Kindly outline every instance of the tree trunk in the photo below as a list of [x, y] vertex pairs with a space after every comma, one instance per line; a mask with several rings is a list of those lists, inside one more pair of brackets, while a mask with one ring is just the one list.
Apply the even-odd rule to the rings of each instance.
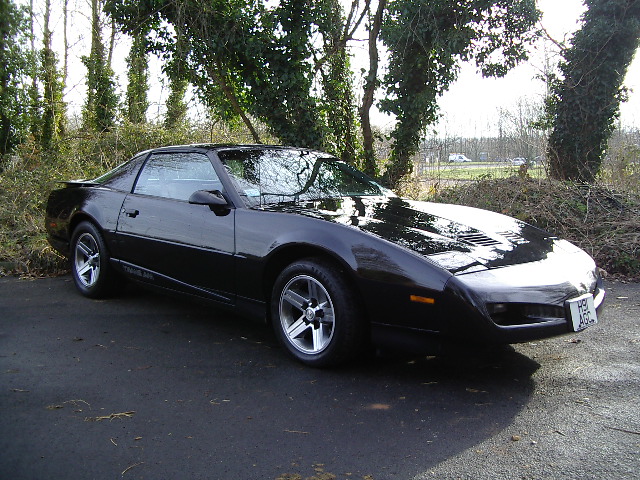
[[377, 170], [374, 147], [374, 141], [370, 118], [370, 110], [373, 104], [375, 91], [378, 83], [377, 79], [379, 58], [378, 54], [377, 41], [379, 36], [383, 15], [387, 0], [379, 0], [378, 7], [369, 32], [369, 71], [365, 80], [363, 100], [360, 110], [360, 115], [363, 138], [364, 156], [365, 154], [363, 170], [368, 174], [372, 176], [376, 176]]
[[51, 48], [51, 43], [52, 33], [49, 27], [51, 7], [51, 0], [45, 0], [45, 9], [43, 21], [43, 40], [42, 63], [44, 89], [43, 106], [43, 117], [41, 142], [43, 150], [47, 151], [52, 149], [55, 143], [56, 137], [56, 80], [55, 61], [54, 54]]
[[253, 138], [256, 143], [262, 143], [260, 137], [252, 123], [240, 105], [233, 91], [226, 81], [223, 74], [218, 74], [219, 67], [211, 65], [208, 65], [207, 69], [209, 74], [211, 77], [221, 89], [230, 103], [235, 113], [239, 115], [249, 130]]
[[39, 73], [38, 75], [37, 56], [35, 45], [34, 24], [34, 0], [30, 0], [30, 34], [31, 52], [33, 56], [31, 72], [31, 84], [29, 88], [29, 92], [30, 106], [29, 111], [30, 133], [33, 138], [36, 142], [39, 142], [40, 136], [40, 103], [38, 83]]

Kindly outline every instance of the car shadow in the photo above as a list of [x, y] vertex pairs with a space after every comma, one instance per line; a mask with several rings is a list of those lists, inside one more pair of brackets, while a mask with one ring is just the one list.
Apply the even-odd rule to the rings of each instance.
[[[527, 405], [535, 389], [534, 373], [540, 365], [509, 347], [480, 351], [468, 351], [444, 357], [365, 356], [342, 368], [322, 370], [306, 367], [289, 358], [278, 345], [269, 326], [246, 320], [204, 304], [128, 286], [119, 296], [106, 300], [89, 300], [78, 295], [68, 277], [38, 281], [21, 289], [45, 284], [48, 298], [27, 293], [31, 306], [18, 306], [22, 321], [7, 324], [7, 337], [16, 342], [11, 348], [18, 353], [3, 360], [4, 369], [16, 372], [12, 379], [26, 392], [5, 402], [7, 435], [16, 440], [6, 453], [25, 477], [70, 479], [119, 477], [136, 478], [179, 478], [256, 479], [337, 478], [408, 479], [496, 435], [508, 435], [509, 425]], [[28, 458], [56, 459], [29, 463]]]
[[326, 371], [306, 367], [289, 358], [279, 346], [269, 326], [240, 318], [210, 306], [142, 291], [135, 287], [121, 299], [139, 308], [144, 305], [163, 313], [161, 318], [150, 318], [143, 327], [163, 332], [156, 339], [156, 351], [171, 351], [171, 356], [164, 360], [155, 356], [138, 362], [158, 365], [145, 373], [149, 385], [166, 378], [179, 388], [183, 401], [207, 405], [205, 420], [194, 418], [183, 427], [185, 435], [195, 435], [207, 442], [226, 439], [216, 446], [215, 454], [237, 478], [248, 478], [247, 462], [260, 466], [265, 478], [275, 478], [286, 473], [308, 478], [320, 467], [324, 473], [339, 477], [346, 472], [376, 478], [409, 478], [505, 430], [529, 401], [535, 389], [534, 373], [541, 365], [509, 346], [463, 350], [440, 357], [413, 357], [401, 355], [366, 355], [348, 365]]

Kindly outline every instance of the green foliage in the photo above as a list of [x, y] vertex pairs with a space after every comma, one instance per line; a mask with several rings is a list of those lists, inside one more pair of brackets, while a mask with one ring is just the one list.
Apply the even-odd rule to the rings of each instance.
[[166, 128], [172, 128], [184, 124], [187, 114], [187, 106], [184, 101], [184, 97], [189, 83], [186, 80], [178, 78], [173, 80], [170, 76], [170, 93], [166, 102], [166, 111], [164, 123]]
[[622, 83], [628, 67], [640, 43], [640, 2], [633, 0], [586, 0], [588, 9], [583, 17], [583, 27], [574, 36], [571, 47], [564, 52], [564, 60], [560, 66], [564, 79], [555, 85], [553, 98], [549, 105], [553, 126], [549, 141], [548, 151], [552, 175], [556, 178], [592, 182], [599, 172], [609, 139], [614, 129], [614, 122], [618, 115], [620, 101], [624, 99], [626, 93]]
[[25, 7], [19, 7], [11, 0], [0, 0], [0, 156], [13, 152], [16, 146], [28, 135], [29, 119], [27, 107], [30, 102], [27, 94], [26, 77], [30, 70], [31, 59], [27, 49], [27, 42], [28, 38], [23, 32], [28, 31], [28, 13]]
[[459, 62], [474, 58], [485, 76], [502, 76], [520, 61], [526, 58], [526, 46], [535, 36], [531, 31], [539, 17], [534, 0], [473, 0], [461, 1], [437, 0], [426, 2], [420, 0], [396, 0], [389, 2], [387, 15], [380, 36], [390, 52], [390, 62], [388, 72], [384, 80], [388, 96], [380, 102], [381, 110], [396, 115], [397, 123], [393, 133], [394, 147], [390, 164], [385, 174], [387, 183], [392, 186], [396, 185], [402, 177], [411, 171], [410, 157], [417, 151], [420, 135], [426, 126], [436, 121], [438, 112], [437, 100], [457, 77]]
[[281, 142], [334, 151], [339, 154], [354, 157], [341, 142], [344, 136], [353, 134], [353, 120], [348, 118], [335, 119], [340, 115], [353, 117], [353, 106], [334, 108], [317, 89], [319, 85], [326, 87], [332, 100], [339, 94], [343, 102], [353, 102], [342, 95], [351, 87], [345, 64], [332, 58], [340, 53], [345, 63], [344, 46], [337, 40], [343, 20], [337, 0], [282, 0], [274, 6], [263, 0], [192, 0], [178, 3], [168, 0], [158, 0], [142, 3], [131, 0], [108, 0], [106, 8], [124, 31], [131, 32], [142, 24], [155, 33], [155, 41], [149, 48], [170, 62], [170, 69], [179, 71], [179, 77], [193, 84], [204, 103], [218, 118], [228, 121], [240, 118], [253, 132], [256, 142], [260, 139], [253, 125], [254, 118], [263, 122]]

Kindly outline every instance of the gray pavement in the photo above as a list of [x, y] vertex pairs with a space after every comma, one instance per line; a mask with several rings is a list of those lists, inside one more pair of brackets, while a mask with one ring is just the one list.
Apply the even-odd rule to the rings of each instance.
[[290, 360], [277, 345], [269, 328], [192, 301], [165, 296], [132, 287], [113, 300], [93, 301], [78, 296], [69, 277], [36, 280], [0, 278], [0, 479], [241, 479], [303, 480], [360, 479], [618, 479], [640, 478], [640, 285], [608, 282], [607, 312], [599, 324], [581, 334], [452, 358], [367, 358], [345, 368], [325, 371], [306, 368]]

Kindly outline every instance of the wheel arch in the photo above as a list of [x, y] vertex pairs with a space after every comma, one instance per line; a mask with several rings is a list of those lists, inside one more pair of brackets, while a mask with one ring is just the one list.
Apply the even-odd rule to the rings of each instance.
[[[358, 295], [358, 301], [362, 303], [362, 293], [359, 288], [355, 273], [350, 265], [342, 258], [335, 253], [324, 248], [315, 245], [301, 244], [282, 246], [268, 258], [263, 271], [262, 287], [267, 306], [271, 303], [272, 289], [279, 274], [289, 265], [299, 260], [315, 258], [330, 263], [338, 269], [354, 289], [354, 293]], [[272, 321], [268, 312], [267, 318], [268, 322]]]
[[84, 211], [80, 211], [73, 215], [70, 220], [68, 226], [68, 234], [69, 240], [71, 240], [74, 232], [79, 224], [85, 221], [93, 224], [97, 228], [100, 233], [104, 233], [97, 220], [93, 217]]

